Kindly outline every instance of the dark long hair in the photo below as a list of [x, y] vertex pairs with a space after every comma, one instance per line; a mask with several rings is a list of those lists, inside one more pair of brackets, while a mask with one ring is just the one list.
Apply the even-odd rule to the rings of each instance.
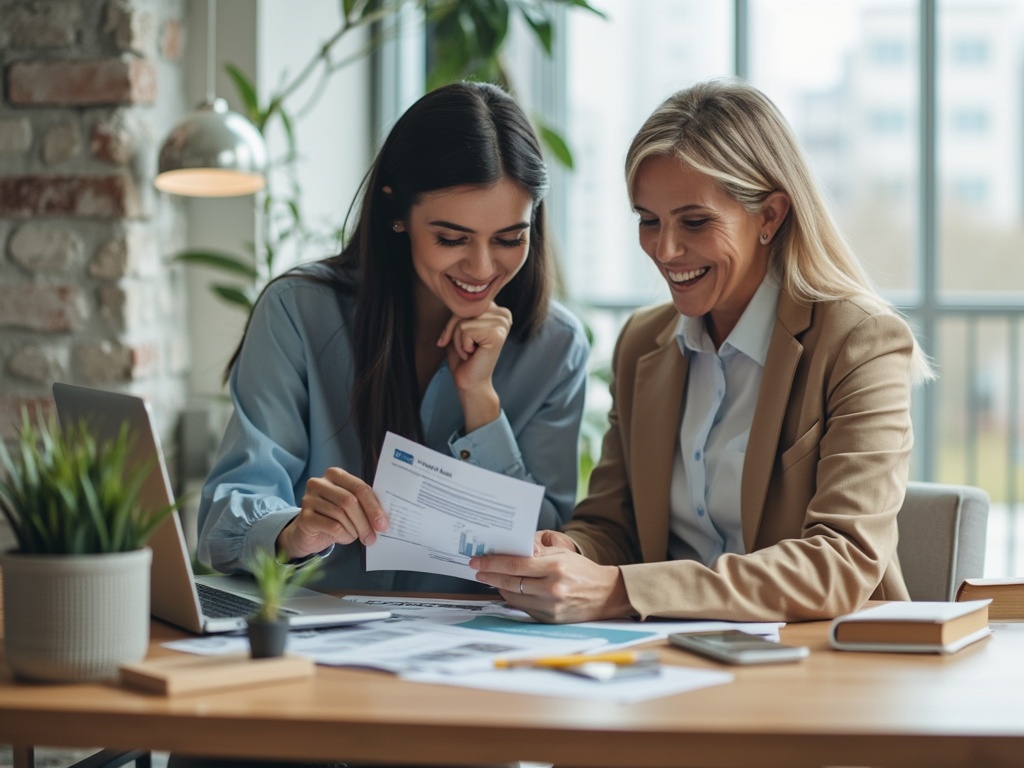
[[513, 315], [512, 337], [526, 340], [543, 324], [551, 291], [552, 272], [545, 235], [544, 196], [548, 187], [548, 175], [537, 137], [524, 112], [510, 95], [495, 85], [463, 82], [444, 86], [421, 97], [400, 117], [385, 140], [361, 187], [356, 227], [341, 253], [323, 261], [333, 276], [330, 281], [340, 293], [358, 292], [354, 332], [354, 386], [351, 400], [352, 414], [360, 441], [363, 478], [372, 482], [380, 448], [387, 430], [422, 442], [423, 430], [419, 415], [420, 399], [415, 363], [415, 278], [408, 235], [393, 232], [393, 223], [406, 219], [411, 207], [427, 193], [458, 186], [489, 186], [505, 178], [519, 184], [533, 199], [529, 248], [525, 264], [495, 299]]

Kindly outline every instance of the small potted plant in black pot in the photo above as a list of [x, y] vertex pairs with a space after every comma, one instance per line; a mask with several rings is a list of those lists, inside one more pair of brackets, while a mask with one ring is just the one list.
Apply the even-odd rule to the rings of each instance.
[[267, 550], [259, 550], [249, 568], [258, 586], [260, 601], [260, 609], [247, 619], [247, 630], [252, 658], [269, 658], [283, 655], [286, 646], [289, 623], [282, 611], [283, 601], [291, 592], [309, 582], [320, 571], [320, 562], [316, 560], [301, 567], [289, 563]]

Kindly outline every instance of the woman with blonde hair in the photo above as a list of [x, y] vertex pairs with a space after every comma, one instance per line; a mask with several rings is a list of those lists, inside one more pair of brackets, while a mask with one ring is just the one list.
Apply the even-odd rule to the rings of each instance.
[[616, 344], [609, 429], [586, 497], [562, 532], [538, 531], [533, 558], [476, 557], [478, 579], [499, 588], [507, 601], [543, 621], [568, 622], [627, 616], [754, 621], [824, 619], [855, 609], [869, 599], [908, 599], [896, 553], [896, 516], [904, 498], [912, 440], [911, 385], [932, 373], [905, 320], [874, 290], [823, 201], [790, 126], [767, 96], [743, 81], [719, 79], [696, 84], [670, 97], [646, 120], [629, 148], [626, 161], [627, 190], [638, 218], [639, 242], [670, 288], [671, 304], [639, 310], [627, 321]]

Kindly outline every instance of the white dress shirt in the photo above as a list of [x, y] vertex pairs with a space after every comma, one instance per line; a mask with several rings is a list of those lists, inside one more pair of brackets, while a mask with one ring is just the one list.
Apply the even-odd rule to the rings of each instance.
[[723, 552], [744, 553], [741, 524], [741, 482], [744, 459], [776, 313], [780, 288], [778, 280], [769, 273], [760, 285], [739, 320], [718, 351], [714, 347], [703, 318], [681, 317], [675, 334], [682, 354], [689, 358], [688, 380], [684, 395], [683, 414], [674, 460], [670, 494], [670, 530], [669, 553], [672, 559], [695, 559], [710, 567]]

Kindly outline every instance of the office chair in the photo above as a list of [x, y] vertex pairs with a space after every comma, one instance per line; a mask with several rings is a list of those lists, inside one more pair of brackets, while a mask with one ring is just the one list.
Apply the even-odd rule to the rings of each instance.
[[917, 601], [953, 601], [959, 584], [966, 578], [981, 577], [984, 571], [989, 505], [989, 497], [985, 491], [974, 486], [911, 482], [908, 486], [905, 499], [897, 518], [899, 535], [898, 556], [911, 599]]

